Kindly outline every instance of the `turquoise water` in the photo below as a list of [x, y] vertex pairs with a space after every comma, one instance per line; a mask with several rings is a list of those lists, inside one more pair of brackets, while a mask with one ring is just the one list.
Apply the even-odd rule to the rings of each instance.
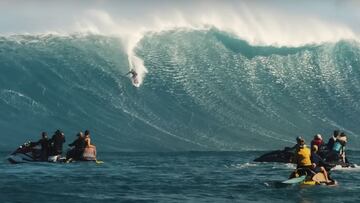
[[[286, 179], [293, 169], [291, 165], [251, 162], [254, 158], [269, 149], [281, 149], [286, 146], [292, 146], [296, 136], [304, 136], [308, 144], [314, 134], [321, 133], [326, 140], [334, 129], [345, 131], [349, 137], [348, 149], [357, 149], [360, 145], [358, 135], [360, 131], [358, 116], [360, 112], [360, 44], [352, 40], [293, 47], [255, 46], [228, 33], [212, 29], [203, 31], [181, 29], [145, 35], [136, 46], [135, 53], [143, 62], [148, 71], [140, 87], [136, 89], [125, 75], [129, 70], [129, 60], [120, 38], [100, 35], [78, 34], [64, 36], [52, 35], [16, 35], [0, 37], [0, 126], [1, 132], [0, 157], [4, 157], [26, 140], [39, 140], [41, 130], [51, 134], [58, 128], [64, 130], [68, 145], [80, 130], [90, 129], [93, 143], [97, 146], [99, 158], [106, 163], [98, 165], [91, 163], [55, 164], [44, 163], [12, 165], [5, 162], [0, 162], [0, 202], [126, 202], [329, 202], [359, 202], [359, 168], [334, 171], [333, 176], [340, 184], [336, 187], [301, 187], [297, 186], [285, 187], [279, 186], [278, 182]], [[360, 161], [359, 151], [351, 151], [348, 159], [356, 164]]]
[[0, 86], [0, 127], [2, 131], [0, 149], [12, 150], [26, 140], [37, 140], [41, 131], [46, 131], [51, 135], [58, 127], [63, 130], [68, 140], [74, 139], [76, 131], [91, 129], [93, 140], [102, 151], [159, 151], [208, 150], [212, 151], [233, 150], [258, 150], [282, 148], [292, 144], [296, 136], [302, 135], [309, 141], [317, 132], [328, 138], [333, 129], [341, 129], [347, 133], [351, 141], [348, 147], [355, 149], [359, 146], [359, 127], [358, 116], [360, 112], [360, 74], [360, 45], [354, 41], [344, 41], [295, 47], [253, 46], [244, 41], [227, 33], [213, 29], [206, 31], [178, 30], [145, 35], [135, 49], [137, 56], [143, 60], [148, 71], [140, 88], [134, 88], [129, 79], [123, 75], [130, 69], [127, 54], [121, 47], [121, 40], [115, 37], [77, 34], [67, 36], [45, 35], [15, 35], [0, 38], [0, 59], [1, 63]]
[[[86, 163], [56, 164], [46, 163], [11, 165], [5, 162], [0, 162], [0, 201], [4, 203], [11, 202], [83, 202], [356, 202], [360, 201], [358, 193], [360, 189], [359, 178], [359, 168], [338, 170], [332, 171], [332, 177], [338, 181], [338, 186], [333, 187], [323, 186], [310, 186], [306, 187], [294, 186], [285, 187], [278, 184], [278, 182], [285, 180], [294, 168], [290, 165], [271, 163], [253, 163], [253, 159], [264, 152], [258, 151], [254, 152], [177, 152], [157, 153], [153, 152], [147, 153], [134, 152], [122, 153], [99, 153], [104, 164]], [[360, 153], [352, 151], [349, 155], [349, 159], [356, 163], [360, 162]], [[6, 156], [3, 152], [0, 156]]]

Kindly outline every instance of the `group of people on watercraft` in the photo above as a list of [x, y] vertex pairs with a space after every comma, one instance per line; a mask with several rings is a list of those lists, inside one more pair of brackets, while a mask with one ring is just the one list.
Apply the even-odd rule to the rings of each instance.
[[[345, 146], [347, 142], [347, 136], [343, 131], [341, 134], [339, 130], [335, 130], [332, 136], [329, 140], [327, 144], [325, 144], [320, 134], [316, 134], [311, 142], [311, 150], [306, 146], [304, 138], [300, 137], [296, 137], [297, 144], [294, 146], [295, 150], [295, 154], [293, 162], [297, 164], [296, 172], [300, 169], [306, 171], [307, 175], [315, 174], [320, 172], [323, 173], [326, 182], [330, 182], [327, 170], [330, 163], [338, 163], [336, 162], [346, 163], [347, 161], [345, 154]], [[296, 175], [292, 173], [291, 177], [294, 177]]]
[[[96, 161], [96, 147], [91, 144], [90, 131], [85, 129], [85, 133], [80, 132], [76, 134], [77, 139], [67, 146], [71, 147], [71, 149], [67, 151], [66, 156], [66, 162], [69, 162], [75, 160], [92, 161]], [[63, 145], [65, 142], [65, 136], [63, 132], [57, 129], [54, 134], [50, 140], [46, 132], [41, 132], [41, 139], [36, 142], [32, 142], [33, 146], [40, 145], [41, 147], [39, 161], [48, 161], [50, 157], [61, 157], [63, 152]], [[35, 156], [37, 155], [32, 155]]]

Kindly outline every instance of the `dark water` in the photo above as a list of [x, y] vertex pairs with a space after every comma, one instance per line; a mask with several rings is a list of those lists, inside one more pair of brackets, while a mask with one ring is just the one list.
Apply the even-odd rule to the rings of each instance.
[[[254, 163], [250, 160], [264, 152], [179, 152], [175, 153], [107, 153], [99, 154], [104, 164], [86, 163], [58, 164], [45, 163], [10, 165], [4, 161], [0, 163], [0, 202], [4, 203], [11, 202], [135, 202], [356, 202], [360, 201], [359, 193], [360, 187], [359, 168], [343, 170], [336, 170], [332, 172], [332, 177], [338, 181], [339, 185], [335, 187], [321, 186], [312, 186], [302, 187], [298, 186], [282, 187], [276, 182], [285, 180], [292, 170], [293, 166], [284, 164], [266, 163]], [[360, 163], [360, 152], [349, 152], [349, 159], [356, 163]], [[5, 152], [0, 155], [5, 158]]]

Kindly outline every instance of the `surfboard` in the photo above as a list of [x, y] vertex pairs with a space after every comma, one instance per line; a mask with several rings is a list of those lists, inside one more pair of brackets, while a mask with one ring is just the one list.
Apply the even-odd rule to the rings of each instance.
[[96, 164], [103, 164], [105, 162], [98, 160], [96, 160]]
[[132, 77], [131, 79], [133, 86], [138, 87], [140, 86], [140, 84], [137, 78], [138, 77]]
[[298, 177], [286, 180], [281, 183], [288, 184], [295, 184], [300, 183], [305, 180], [306, 176], [307, 175], [303, 175], [303, 176]]

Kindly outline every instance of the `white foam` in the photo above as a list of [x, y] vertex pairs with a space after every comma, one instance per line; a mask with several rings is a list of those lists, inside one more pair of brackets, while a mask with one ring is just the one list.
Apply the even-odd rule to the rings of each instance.
[[342, 167], [339, 165], [337, 165], [333, 168], [330, 170], [337, 171], [345, 171], [356, 172], [360, 172], [360, 167], [356, 164], [354, 164], [354, 167]]
[[246, 163], [236, 164], [232, 164], [228, 167], [230, 168], [245, 169], [243, 168], [255, 167], [259, 165], [257, 163], [253, 163], [247, 162]]

